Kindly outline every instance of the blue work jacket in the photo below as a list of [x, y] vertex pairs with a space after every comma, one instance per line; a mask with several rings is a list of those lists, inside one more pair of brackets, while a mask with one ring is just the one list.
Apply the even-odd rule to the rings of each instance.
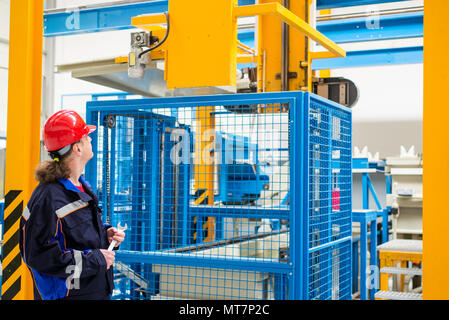
[[31, 272], [34, 284], [34, 296], [36, 300], [75, 299], [102, 299], [109, 296], [114, 288], [113, 279], [113, 268], [106, 269], [106, 261], [99, 249], [107, 249], [109, 244], [106, 231], [111, 225], [102, 224], [101, 211], [98, 206], [98, 198], [93, 192], [90, 185], [81, 176], [80, 180], [85, 191], [81, 191], [68, 180], [59, 179], [55, 182], [44, 184], [39, 184], [34, 191], [22, 215], [20, 225], [20, 249], [23, 260]]

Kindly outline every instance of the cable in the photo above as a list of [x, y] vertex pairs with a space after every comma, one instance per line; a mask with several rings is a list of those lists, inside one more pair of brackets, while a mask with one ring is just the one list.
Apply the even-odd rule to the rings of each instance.
[[170, 29], [169, 15], [168, 12], [165, 12], [167, 23], [167, 30], [165, 36], [161, 42], [160, 42], [156, 45], [152, 47], [141, 52], [138, 56], [139, 60], [141, 57], [141, 56], [148, 53], [162, 45], [166, 40], [168, 37]]

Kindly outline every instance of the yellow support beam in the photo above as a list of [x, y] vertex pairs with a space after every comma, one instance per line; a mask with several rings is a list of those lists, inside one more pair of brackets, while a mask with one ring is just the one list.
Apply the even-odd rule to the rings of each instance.
[[[215, 114], [214, 116], [215, 106], [208, 106], [206, 107], [196, 107], [196, 130], [195, 145], [195, 169], [194, 173], [195, 183], [195, 190], [202, 192], [199, 197], [195, 202], [195, 204], [201, 204], [214, 205], [215, 165], [213, 150], [215, 149]], [[206, 229], [206, 236], [204, 241], [211, 241], [215, 239], [215, 235], [214, 231], [215, 227], [215, 218], [209, 217], [202, 227], [202, 229]], [[200, 223], [197, 218], [196, 223]]]
[[132, 17], [131, 22], [132, 25], [138, 28], [140, 28], [149, 31], [157, 30], [163, 28], [159, 25], [167, 23], [165, 14], [149, 14], [147, 15], [142, 15], [134, 17]]
[[244, 44], [239, 41], [237, 41], [237, 45], [238, 47], [241, 51], [253, 54], [255, 54], [255, 50], [252, 48]]
[[234, 10], [234, 17], [243, 17], [259, 15], [274, 15], [289, 25], [323, 46], [337, 57], [346, 57], [346, 51], [307, 23], [292, 12], [277, 2], [269, 3], [236, 7]]
[[319, 59], [335, 58], [337, 57], [334, 53], [327, 51], [320, 51], [318, 52], [310, 52], [311, 58], [312, 60]]
[[259, 58], [258, 56], [250, 55], [237, 55], [237, 63], [257, 63], [258, 60], [259, 62]]
[[449, 38], [449, 26], [446, 15], [449, 10], [449, 0], [427, 0], [425, 4], [424, 35], [425, 39], [424, 62], [424, 125], [423, 134], [425, 160], [423, 182], [424, 197], [423, 208], [423, 296], [424, 300], [449, 300], [449, 277], [447, 273], [449, 269], [449, 252], [446, 245], [449, 226], [449, 210], [445, 202], [447, 198], [447, 182], [449, 178], [449, 168], [448, 163], [449, 151], [444, 142], [449, 140], [449, 133], [447, 121], [449, 117], [449, 110], [446, 106], [444, 95], [449, 77], [449, 67], [446, 62], [448, 44], [443, 40]]
[[26, 300], [34, 298], [32, 280], [31, 276], [21, 257], [19, 249], [19, 221], [23, 210], [37, 184], [34, 178], [34, 169], [39, 162], [40, 154], [40, 131], [41, 113], [43, 22], [43, 0], [10, 1], [9, 77], [8, 82], [7, 142], [6, 149], [5, 186], [5, 209], [4, 213], [2, 297], [3, 300]]

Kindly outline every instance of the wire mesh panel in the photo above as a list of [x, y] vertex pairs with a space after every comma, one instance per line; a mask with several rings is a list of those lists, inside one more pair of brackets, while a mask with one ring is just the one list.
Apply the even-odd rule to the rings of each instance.
[[[322, 132], [330, 132], [337, 124], [325, 128], [325, 113], [319, 106], [312, 110], [313, 94], [285, 93], [210, 96], [89, 102], [87, 108], [87, 121], [99, 127], [92, 140], [95, 156], [86, 169], [86, 175], [98, 194], [105, 220], [113, 224], [128, 225], [126, 240], [120, 246], [115, 267], [116, 285], [115, 297], [122, 299], [275, 299], [344, 298], [341, 289], [345, 284], [331, 277], [330, 285], [338, 294], [310, 296], [304, 288], [314, 280], [302, 274], [312, 272], [307, 250], [315, 246], [307, 246], [304, 239], [317, 237], [316, 246], [346, 238], [351, 222], [346, 212], [351, 200], [350, 158], [346, 158], [346, 148], [350, 151], [350, 113], [336, 105], [326, 105], [324, 100], [319, 100], [329, 119], [338, 115], [339, 123], [334, 137], [313, 134], [313, 124]], [[319, 262], [320, 274], [336, 274], [342, 279], [347, 276], [344, 266], [348, 263], [343, 248], [333, 246], [335, 251], [327, 254], [331, 262]], [[296, 138], [297, 132], [310, 139], [323, 139], [310, 144], [319, 145], [320, 158], [315, 159], [315, 149], [309, 153], [309, 145]], [[317, 191], [319, 207], [331, 207], [316, 214], [304, 215]], [[300, 202], [294, 194], [305, 193], [309, 201]], [[332, 183], [337, 164], [340, 174], [335, 179], [335, 189]], [[332, 161], [332, 152], [338, 150], [341, 157]], [[312, 188], [316, 176], [318, 191]], [[340, 194], [333, 193], [338, 186]], [[311, 170], [304, 170], [308, 164]]]
[[308, 294], [310, 299], [320, 299], [351, 298], [351, 292], [349, 280], [350, 272], [347, 266], [350, 260], [351, 244], [351, 215], [352, 207], [351, 194], [352, 164], [351, 114], [344, 110], [330, 106], [328, 101], [319, 98], [311, 95], [309, 106], [309, 141], [308, 145], [309, 159], [309, 206], [308, 210], [309, 224], [309, 237], [308, 241], [309, 253], [309, 285]]

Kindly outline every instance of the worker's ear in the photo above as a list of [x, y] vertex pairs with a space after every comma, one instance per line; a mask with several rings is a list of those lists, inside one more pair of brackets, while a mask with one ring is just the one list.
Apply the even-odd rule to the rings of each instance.
[[80, 155], [81, 153], [81, 148], [80, 143], [82, 143], [81, 141], [77, 143], [76, 143], [72, 146], [72, 150], [76, 155]]

